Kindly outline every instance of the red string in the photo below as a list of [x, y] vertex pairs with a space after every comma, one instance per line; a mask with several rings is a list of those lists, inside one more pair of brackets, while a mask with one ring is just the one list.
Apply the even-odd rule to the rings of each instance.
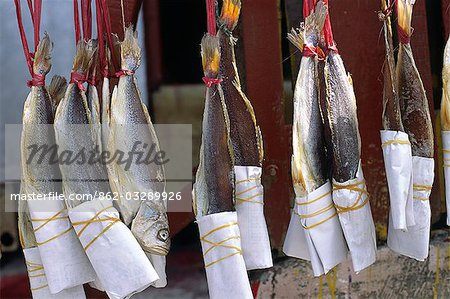
[[303, 14], [304, 18], [308, 17], [310, 14], [313, 9], [314, 11], [315, 5], [316, 7], [317, 0], [303, 0]]
[[77, 45], [81, 38], [80, 22], [79, 19], [78, 2], [79, 1], [75, 0], [73, 1], [74, 5], [74, 19], [75, 35], [75, 39]]
[[[34, 74], [33, 67], [33, 60], [34, 54], [30, 53], [25, 31], [23, 25], [21, 10], [21, 5], [20, 0], [14, 0], [16, 11], [16, 15], [21, 39], [24, 53], [28, 69], [32, 79], [27, 82], [28, 87], [35, 86], [45, 86], [45, 76], [40, 74]], [[31, 0], [27, 1], [33, 23], [35, 48], [37, 49], [37, 46], [39, 42], [39, 38], [40, 24], [41, 14], [42, 0], [34, 0], [34, 10]]]
[[215, 78], [210, 78], [205, 76], [205, 77], [202, 78], [203, 81], [208, 88], [213, 87], [211, 86], [217, 85], [223, 81], [223, 79]]
[[119, 71], [115, 73], [116, 78], [117, 77], [128, 76], [134, 75], [135, 72], [130, 70], [119, 70]]
[[75, 83], [81, 91], [85, 91], [85, 86], [84, 88], [83, 83], [87, 81], [87, 80], [86, 76], [77, 72], [72, 72], [71, 75], [70, 84], [71, 84]]
[[114, 68], [116, 69], [120, 69], [120, 63], [117, 58], [115, 54], [114, 47], [112, 40], [112, 33], [110, 16], [108, 7], [106, 1], [107, 0], [101, 0], [102, 10], [104, 18], [104, 22], [106, 34], [106, 38], [110, 52]]
[[215, 36], [216, 34], [216, 17], [215, 4], [215, 0], [206, 0], [207, 12], [207, 29], [209, 34]]
[[82, 20], [83, 32], [84, 38], [86, 41], [91, 39], [92, 35], [92, 15], [91, 0], [81, 0], [81, 8]]
[[[398, 22], [397, 24], [397, 30], [400, 43], [405, 44], [409, 44], [410, 42], [411, 34], [409, 34], [398, 25]], [[395, 0], [395, 4], [397, 8], [397, 17], [398, 15], [398, 0]]]
[[103, 14], [101, 5], [100, 0], [95, 0], [96, 10], [97, 33], [98, 39], [98, 43], [100, 66], [101, 73], [104, 78], [109, 76], [108, 75], [108, 61], [105, 50], [104, 37], [104, 30], [103, 26], [104, 26]]
[[325, 59], [325, 55], [323, 51], [319, 48], [321, 47], [315, 47], [304, 44], [302, 55], [305, 57], [316, 57], [316, 56], [320, 59], [318, 60], [323, 60]]

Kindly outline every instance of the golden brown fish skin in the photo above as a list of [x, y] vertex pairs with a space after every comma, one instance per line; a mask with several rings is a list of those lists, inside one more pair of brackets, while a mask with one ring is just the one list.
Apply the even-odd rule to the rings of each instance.
[[[401, 40], [399, 47], [398, 57], [396, 71], [396, 88], [399, 98], [402, 120], [405, 131], [408, 134], [413, 156], [427, 157], [432, 159], [434, 152], [434, 143], [433, 130], [428, 102], [425, 90], [418, 70], [415, 63], [411, 46], [408, 40]], [[414, 1], [402, 0], [397, 0], [397, 6], [398, 24], [399, 36], [405, 36], [410, 37], [412, 33], [411, 23]]]
[[221, 50], [221, 57], [219, 73], [219, 78], [224, 79], [221, 84], [230, 121], [230, 134], [233, 147], [235, 161], [235, 165], [246, 166], [253, 166], [261, 164], [259, 152], [256, 126], [252, 120], [252, 116], [246, 104], [244, 99], [238, 89], [240, 89], [240, 83], [235, 64], [234, 45], [234, 39], [232, 35], [224, 30], [219, 30], [219, 34]]
[[[380, 18], [383, 22], [384, 39], [386, 51], [385, 54], [385, 58], [383, 70], [384, 79], [383, 94], [383, 103], [382, 126], [384, 130], [404, 131], [402, 122], [398, 97], [395, 86], [395, 65], [394, 52], [391, 23], [391, 17], [380, 12]], [[386, 11], [390, 4], [390, 0], [381, 0], [382, 4], [382, 11]]]
[[432, 159], [434, 151], [433, 131], [428, 102], [425, 90], [414, 60], [410, 44], [400, 44], [399, 49], [397, 68], [397, 87], [400, 103], [400, 107], [404, 129], [408, 135], [411, 143], [412, 152], [413, 156], [427, 157]]
[[333, 178], [338, 182], [342, 183], [355, 178], [358, 169], [360, 157], [360, 139], [358, 127], [356, 100], [352, 84], [351, 79], [347, 74], [342, 59], [339, 54], [331, 51], [327, 56], [324, 70], [327, 94], [326, 100], [327, 104], [328, 121], [331, 131], [331, 135], [333, 162]]
[[[222, 84], [218, 83], [207, 87], [205, 104], [202, 127], [202, 148], [200, 160], [204, 162], [198, 171], [204, 176], [205, 186], [205, 191], [201, 190], [206, 199], [199, 199], [208, 201], [208, 207], [207, 214], [219, 213], [226, 211], [233, 211], [234, 191], [234, 168], [233, 149], [231, 143], [228, 114], [221, 85]], [[202, 61], [205, 77], [211, 80], [217, 79], [219, 68], [221, 55], [218, 37], [207, 34], [203, 37], [201, 45]]]

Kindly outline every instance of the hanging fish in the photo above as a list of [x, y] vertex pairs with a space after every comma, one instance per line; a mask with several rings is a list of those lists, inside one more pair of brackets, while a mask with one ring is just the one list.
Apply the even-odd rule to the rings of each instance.
[[447, 225], [450, 226], [450, 38], [448, 38], [444, 53], [444, 64], [442, 73], [443, 87], [442, 93], [441, 112], [442, 139], [443, 141], [444, 165], [444, 170], [446, 185], [445, 183], [446, 189]]

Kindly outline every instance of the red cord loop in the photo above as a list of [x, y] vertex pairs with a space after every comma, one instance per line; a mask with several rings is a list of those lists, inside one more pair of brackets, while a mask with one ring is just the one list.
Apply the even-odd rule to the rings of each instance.
[[87, 81], [87, 79], [85, 75], [77, 72], [72, 72], [71, 75], [70, 84], [77, 84], [78, 88], [82, 91], [84, 91], [86, 90], [84, 86], [83, 87], [83, 83]]
[[405, 44], [409, 44], [410, 42], [411, 37], [413, 30], [413, 28], [411, 28], [411, 35], [408, 35], [401, 27], [397, 25], [398, 36], [399, 38], [400, 43]]
[[306, 45], [308, 44], [304, 44], [302, 55], [305, 57], [315, 57], [317, 56], [319, 60], [324, 60], [325, 58], [325, 54], [321, 48], [317, 46], [317, 47]]
[[215, 4], [215, 0], [206, 0], [207, 14], [207, 30], [210, 35], [215, 36], [216, 34], [216, 15]]
[[202, 79], [205, 84], [208, 88], [212, 87], [212, 86], [220, 84], [223, 80], [224, 79], [218, 78], [211, 78], [204, 76]]
[[130, 70], [119, 70], [119, 71], [115, 73], [115, 76], [119, 78], [119, 77], [126, 76], [130, 76], [135, 74], [135, 72]]
[[33, 86], [37, 86], [35, 87], [41, 86], [45, 86], [45, 76], [41, 74], [33, 74], [32, 77], [32, 79], [27, 81], [27, 86], [31, 88]]

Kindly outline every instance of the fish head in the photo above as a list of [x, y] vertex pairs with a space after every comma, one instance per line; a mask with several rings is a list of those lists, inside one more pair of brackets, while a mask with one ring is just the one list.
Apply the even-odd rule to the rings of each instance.
[[40, 40], [34, 57], [33, 68], [33, 72], [36, 74], [44, 75], [45, 76], [50, 70], [52, 65], [51, 62], [51, 52], [53, 48], [53, 44], [50, 39], [47, 33], [45, 33], [43, 38]]
[[167, 255], [170, 248], [170, 235], [167, 215], [165, 209], [163, 209], [159, 203], [157, 204], [152, 201], [146, 201], [141, 204], [141, 207], [134, 220], [132, 226], [132, 232], [136, 237], [143, 249], [147, 252], [159, 255]]
[[133, 30], [132, 25], [125, 30], [125, 36], [123, 41], [121, 44], [121, 54], [122, 70], [134, 71], [133, 72], [137, 70], [140, 64], [141, 56], [141, 50], [139, 46], [138, 41], [137, 32]]

